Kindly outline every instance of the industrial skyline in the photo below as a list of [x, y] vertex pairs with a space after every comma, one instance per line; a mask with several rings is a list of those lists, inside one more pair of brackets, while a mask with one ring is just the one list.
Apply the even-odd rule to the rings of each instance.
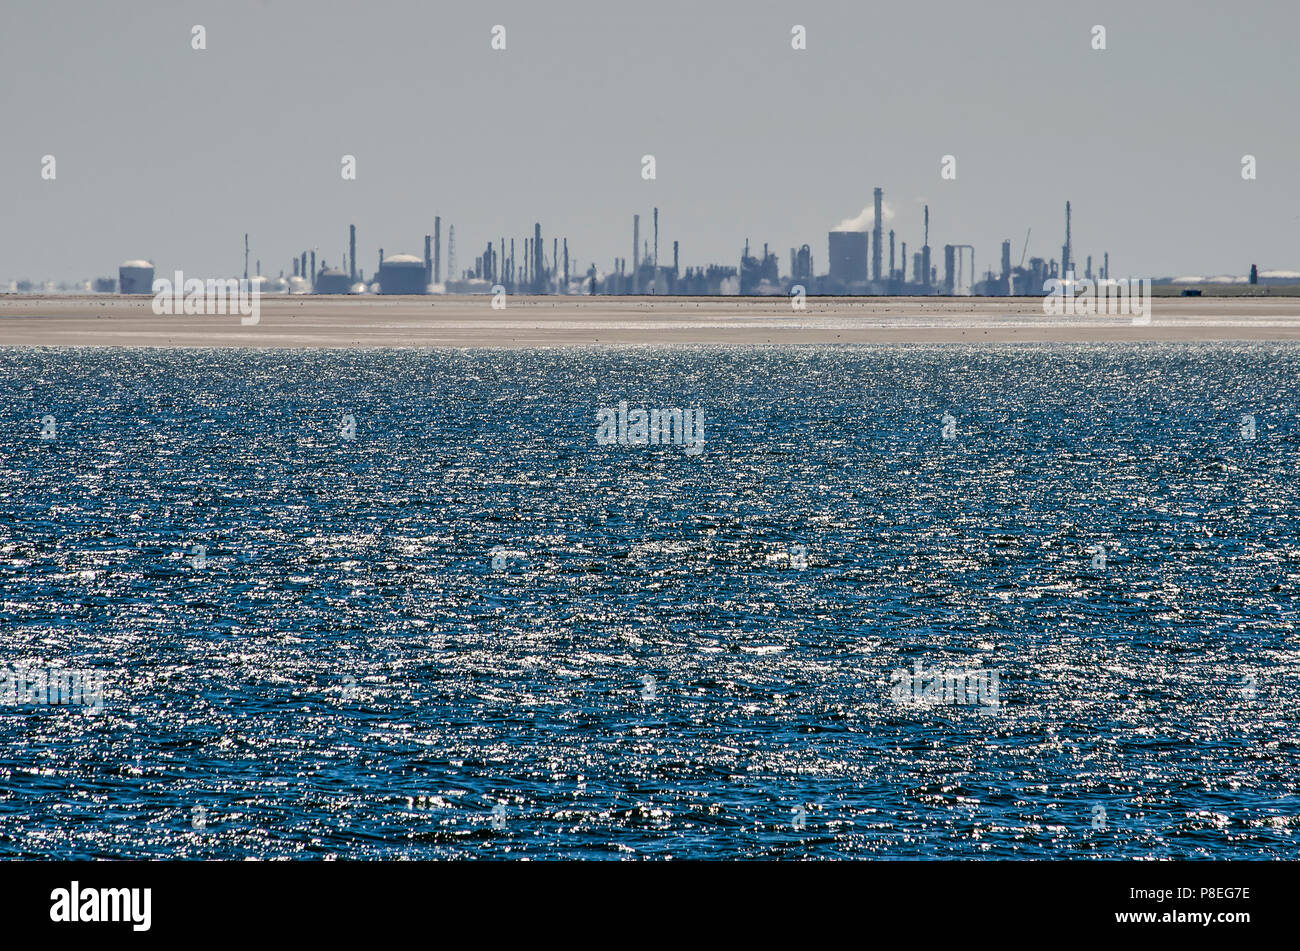
[[[315, 246], [292, 256], [287, 268], [263, 270], [261, 258], [253, 258], [247, 232], [243, 237], [243, 278], [255, 281], [263, 294], [481, 294], [582, 295], [767, 296], [793, 293], [800, 287], [807, 295], [849, 295], [1038, 296], [1052, 279], [1102, 280], [1114, 278], [1108, 250], [1077, 257], [1072, 236], [1072, 203], [1065, 201], [1064, 238], [1058, 258], [1028, 255], [1032, 228], [1024, 237], [1016, 265], [1012, 238], [1002, 240], [996, 265], [981, 268], [972, 244], [944, 242], [941, 266], [930, 242], [930, 206], [923, 205], [918, 249], [908, 256], [907, 232], [889, 227], [886, 267], [883, 187], [875, 186], [870, 227], [846, 228], [847, 221], [826, 233], [827, 268], [819, 274], [811, 243], [789, 248], [788, 269], [782, 270], [780, 255], [765, 242], [759, 257], [747, 237], [737, 263], [714, 262], [682, 267], [679, 239], [671, 239], [671, 264], [660, 262], [660, 216], [658, 207], [652, 209], [651, 227], [643, 239], [640, 214], [631, 215], [632, 258], [605, 251], [603, 259], [581, 263], [570, 252], [568, 236], [551, 236], [549, 250], [541, 222], [533, 222], [531, 235], [488, 240], [465, 267], [456, 266], [453, 225], [449, 225], [446, 268], [444, 272], [441, 215], [433, 215], [433, 229], [423, 237], [423, 256], [377, 248], [374, 268], [368, 271], [358, 254], [357, 225], [349, 224], [346, 247], [333, 267]], [[135, 257], [120, 265], [116, 280], [109, 275], [62, 288], [36, 287], [31, 281], [11, 282], [12, 292], [88, 290], [103, 293], [150, 293], [155, 272], [165, 277], [174, 267]], [[1252, 263], [1247, 274], [1220, 277], [1244, 283], [1295, 283], [1300, 272], [1260, 271]], [[1121, 271], [1118, 277], [1188, 281]], [[174, 269], [188, 270], [178, 261]]]
[[[273, 276], [305, 247], [341, 267], [349, 222], [365, 237], [367, 275], [376, 267], [377, 247], [419, 255], [433, 213], [442, 216], [445, 277], [454, 221], [459, 273], [502, 235], [516, 237], [516, 270], [534, 222], [569, 241], [570, 260], [609, 271], [615, 247], [631, 267], [628, 219], [640, 213], [643, 232], [660, 209], [662, 266], [678, 240], [680, 267], [736, 267], [747, 237], [757, 258], [765, 241], [788, 273], [787, 249], [808, 244], [819, 273], [829, 265], [822, 236], [837, 222], [874, 211], [873, 183], [886, 186], [881, 241], [869, 227], [869, 270], [887, 275], [888, 229], [907, 242], [909, 277], [926, 204], [933, 214], [932, 264], [942, 269], [945, 243], [973, 245], [978, 272], [1000, 271], [1000, 243], [1012, 239], [1014, 265], [1032, 228], [1028, 257], [1060, 258], [1063, 201], [1072, 201], [1074, 244], [1110, 256], [1115, 274], [1202, 275], [1300, 267], [1296, 236], [1300, 181], [1286, 172], [1300, 160], [1300, 130], [1279, 118], [1274, 92], [1294, 85], [1288, 38], [1300, 30], [1300, 9], [1249, 0], [1230, 9], [1206, 2], [1096, 0], [1080, 10], [1013, 2], [998, 16], [956, 0], [875, 8], [831, 0], [800, 4], [662, 2], [640, 13], [582, 0], [552, 10], [510, 0], [493, 7], [380, 0], [364, 10], [286, 0], [179, 5], [143, 0], [122, 9], [75, 3], [73, 17], [51, 5], [18, 0], [7, 8], [0, 58], [22, 83], [0, 84], [5, 133], [0, 143], [0, 280], [78, 281], [108, 274], [121, 260], [145, 257], [205, 274], [242, 274], [242, 234]], [[1107, 49], [1091, 48], [1093, 23], [1107, 27]], [[490, 31], [499, 23], [509, 35], [504, 49], [492, 49]], [[792, 26], [806, 26], [806, 49], [791, 48]], [[340, 178], [341, 157], [355, 156], [356, 178]], [[194, 24], [206, 26], [206, 49], [190, 46]], [[57, 158], [57, 179], [41, 178], [45, 155]], [[1256, 180], [1241, 175], [1246, 154], [1259, 160]], [[641, 177], [644, 155], [656, 157], [656, 178]], [[953, 178], [939, 174], [946, 155], [956, 157]]]

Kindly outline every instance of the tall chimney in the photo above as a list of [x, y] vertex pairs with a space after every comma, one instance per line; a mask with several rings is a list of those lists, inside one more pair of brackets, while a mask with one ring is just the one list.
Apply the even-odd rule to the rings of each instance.
[[922, 278], [922, 283], [927, 289], [931, 286], [933, 273], [931, 263], [931, 251], [928, 240], [929, 220], [928, 203], [924, 208], [924, 242], [921, 253], [921, 261], [923, 273]]
[[[316, 261], [316, 253], [314, 249], [311, 253], [311, 270], [310, 277], [313, 284], [314, 285], [317, 272]], [[260, 274], [260, 260], [258, 263], [258, 270]]]
[[356, 264], [356, 228], [354, 224], [349, 226], [349, 273], [350, 281], [355, 283], [357, 279]]
[[634, 228], [633, 249], [632, 270], [633, 276], [632, 281], [633, 289], [633, 293], [639, 293], [639, 270], [638, 266], [639, 258], [639, 215], [634, 215]]
[[569, 254], [567, 244], [567, 236], [564, 240], [563, 255], [564, 253], [563, 285], [562, 292], [567, 294], [569, 285]]
[[658, 209], [656, 206], [653, 211], [654, 243], [654, 254], [653, 258], [655, 293], [658, 294], [658, 278], [659, 274], [658, 255], [659, 234], [658, 221]]
[[432, 284], [432, 236], [426, 233], [425, 240], [424, 257], [425, 285]]
[[1060, 275], [1062, 279], [1066, 279], [1072, 270], [1071, 227], [1071, 209], [1070, 202], [1066, 201], [1066, 227], [1065, 242], [1062, 247], [1061, 268]]
[[883, 190], [878, 187], [874, 189], [874, 217], [872, 261], [873, 269], [873, 281], [881, 281], [882, 255], [882, 241], [883, 225], [882, 218]]
[[907, 249], [906, 242], [902, 242], [900, 254], [900, 276], [899, 274], [900, 283], [906, 283], [907, 253]]
[[889, 232], [889, 265], [888, 280], [892, 282], [894, 280], [895, 266], [895, 233], [892, 228]]
[[544, 262], [540, 223], [535, 223], [533, 246], [534, 259], [533, 282], [537, 292], [543, 291], [544, 283]]
[[442, 282], [441, 277], [441, 262], [440, 221], [440, 216], [435, 216], [434, 241], [434, 283], [439, 284]]
[[673, 246], [673, 274], [675, 279], [679, 276], [678, 253], [678, 241], [674, 239]]

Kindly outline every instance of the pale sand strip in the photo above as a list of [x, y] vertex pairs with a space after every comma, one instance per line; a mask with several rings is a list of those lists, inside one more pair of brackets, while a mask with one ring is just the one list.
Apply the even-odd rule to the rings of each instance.
[[184, 347], [257, 348], [490, 347], [521, 348], [608, 345], [1005, 343], [1143, 341], [1300, 341], [1300, 298], [1155, 298], [1151, 324], [1135, 326], [1128, 317], [1045, 318], [1039, 298], [809, 298], [806, 311], [794, 312], [786, 298], [511, 297], [504, 310], [492, 310], [489, 297], [263, 297], [259, 325], [242, 327], [237, 316], [155, 316], [151, 297], [30, 297], [0, 296], [0, 346]]

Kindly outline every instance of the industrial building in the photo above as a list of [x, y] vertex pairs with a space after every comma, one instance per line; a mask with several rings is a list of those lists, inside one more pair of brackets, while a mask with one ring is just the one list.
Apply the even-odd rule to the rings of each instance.
[[791, 268], [791, 281], [807, 287], [812, 281], [814, 276], [813, 259], [809, 245], [804, 244], [797, 250], [790, 248]]
[[785, 288], [780, 285], [779, 264], [777, 255], [768, 252], [768, 245], [764, 245], [763, 256], [761, 260], [750, 255], [747, 240], [741, 260], [738, 291], [742, 295], [771, 295], [785, 292]]
[[313, 285], [313, 293], [320, 294], [331, 294], [335, 295], [351, 293], [352, 283], [349, 274], [339, 269], [329, 268], [323, 268], [315, 277]]
[[378, 277], [379, 293], [386, 295], [409, 295], [426, 294], [428, 290], [426, 264], [422, 258], [409, 254], [399, 254], [381, 259]]
[[828, 233], [829, 257], [829, 281], [831, 285], [842, 288], [842, 292], [847, 292], [855, 285], [866, 285], [868, 270], [868, 236], [866, 232], [848, 231], [832, 231]]
[[122, 294], [152, 294], [155, 269], [153, 264], [145, 259], [127, 260], [120, 266], [119, 271], [118, 285]]
[[[303, 250], [292, 262], [292, 278], [253, 278], [263, 292], [338, 294], [374, 292], [390, 295], [421, 295], [429, 293], [489, 293], [499, 285], [509, 294], [788, 295], [797, 284], [809, 295], [867, 294], [911, 295], [956, 294], [1041, 296], [1045, 281], [1069, 275], [1073, 267], [1072, 206], [1065, 202], [1065, 238], [1060, 261], [1027, 256], [1030, 236], [1027, 232], [1019, 264], [1013, 267], [1011, 241], [1002, 241], [998, 271], [976, 272], [976, 251], [970, 244], [944, 243], [942, 273], [931, 262], [929, 205], [923, 207], [921, 246], [909, 256], [908, 242], [891, 228], [885, 236], [883, 188], [874, 187], [871, 207], [828, 233], [828, 270], [818, 276], [810, 244], [789, 248], [789, 273], [781, 275], [781, 259], [764, 243], [760, 257], [746, 240], [737, 266], [717, 263], [681, 268], [679, 241], [673, 240], [671, 265], [659, 263], [659, 208], [652, 209], [652, 231], [643, 238], [640, 213], [631, 215], [632, 258], [614, 257], [609, 271], [598, 267], [593, 257], [581, 263], [571, 256], [568, 238], [554, 235], [548, 248], [540, 221], [517, 237], [500, 236], [480, 244], [469, 269], [456, 268], [455, 226], [449, 224], [445, 273], [443, 263], [441, 216], [433, 216], [431, 233], [424, 234], [424, 255], [400, 254], [387, 257], [379, 248], [379, 269], [369, 280], [358, 266], [357, 228], [350, 224], [343, 267], [317, 266], [317, 250]], [[151, 293], [154, 270], [151, 262], [138, 260], [123, 263], [118, 282], [122, 293]], [[1110, 277], [1108, 253], [1096, 277]], [[1273, 272], [1259, 274], [1258, 283], [1274, 283]], [[249, 264], [249, 240], [244, 235], [245, 275]], [[1085, 256], [1087, 278], [1093, 278], [1092, 256]], [[867, 225], [865, 215], [873, 210], [875, 218]], [[110, 285], [96, 282], [97, 290]]]

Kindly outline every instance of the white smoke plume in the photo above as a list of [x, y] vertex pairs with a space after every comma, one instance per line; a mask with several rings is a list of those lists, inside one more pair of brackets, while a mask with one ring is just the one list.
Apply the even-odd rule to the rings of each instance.
[[[871, 231], [874, 226], [874, 200], [873, 203], [865, 206], [856, 217], [843, 220], [832, 230], [839, 231]], [[892, 221], [896, 215], [887, 201], [882, 201], [882, 228], [885, 223]]]

